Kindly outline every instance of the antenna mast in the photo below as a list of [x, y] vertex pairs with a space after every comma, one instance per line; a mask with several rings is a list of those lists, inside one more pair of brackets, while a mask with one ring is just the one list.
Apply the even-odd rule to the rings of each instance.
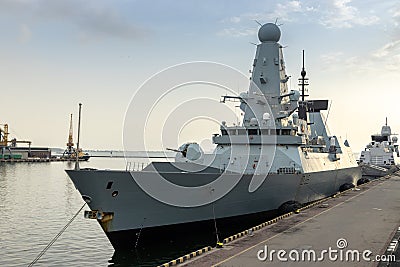
[[306, 74], [305, 65], [305, 52], [303, 49], [302, 54], [302, 65], [301, 78], [299, 78], [299, 86], [301, 86], [301, 101], [305, 101], [304, 100], [307, 95], [305, 93], [306, 88], [305, 87], [309, 85], [308, 82], [308, 78], [305, 78]]
[[76, 154], [75, 152], [76, 157], [75, 170], [79, 170], [79, 153], [80, 137], [80, 131], [81, 115], [81, 109], [82, 105], [83, 104], [79, 103], [79, 107], [78, 124], [78, 132], [77, 143]]

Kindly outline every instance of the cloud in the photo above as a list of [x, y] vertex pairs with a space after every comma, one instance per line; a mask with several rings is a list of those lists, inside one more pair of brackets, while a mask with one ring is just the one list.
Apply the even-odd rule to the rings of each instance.
[[[268, 21], [273, 21], [278, 20], [278, 23], [283, 22], [292, 21], [294, 16], [293, 17], [292, 13], [297, 12], [301, 12], [302, 10], [301, 2], [296, 0], [291, 1], [287, 1], [286, 3], [278, 3], [274, 6], [271, 5], [271, 11], [258, 12], [250, 13], [246, 13], [236, 16], [234, 16], [221, 21], [226, 24], [230, 24], [230, 27], [222, 30], [217, 33], [219, 35], [238, 37], [245, 36], [253, 35], [258, 32], [254, 27], [250, 29], [239, 25], [239, 24], [244, 23], [251, 21], [256, 21], [262, 23]], [[232, 23], [233, 25], [237, 25], [239, 26], [232, 27]]]
[[345, 70], [346, 71], [359, 73], [368, 72], [374, 70], [373, 59], [371, 55], [362, 57], [358, 56], [350, 56], [342, 52], [331, 52], [320, 56], [320, 60], [321, 64], [320, 66], [322, 70], [337, 71], [341, 71]]
[[352, 66], [356, 67], [361, 66], [362, 69], [368, 69], [372, 70], [378, 67], [387, 71], [392, 71], [397, 72], [400, 68], [400, 4], [396, 3], [388, 12], [391, 17], [389, 16], [392, 21], [390, 22], [393, 26], [393, 30], [391, 34], [391, 40], [385, 43], [380, 47], [370, 52], [369, 56], [363, 57], [356, 57], [351, 61], [347, 60]]
[[[332, 52], [321, 56], [322, 67], [325, 69], [335, 69], [340, 68], [359, 73], [372, 72], [376, 72], [377, 69], [385, 71], [389, 73], [393, 71], [397, 73], [400, 68], [400, 4], [396, 3], [389, 10], [385, 10], [388, 15], [385, 19], [385, 23], [391, 26], [392, 31], [387, 35], [390, 36], [390, 40], [382, 39], [381, 46], [371, 50], [366, 54], [357, 56], [346, 54], [342, 52]], [[355, 21], [361, 24], [365, 20], [361, 18], [355, 19], [350, 19], [358, 14], [358, 10], [345, 5], [351, 2], [348, 0], [335, 1], [342, 10], [336, 19], [343, 22], [342, 26], [349, 25], [354, 25]]]
[[252, 29], [243, 29], [235, 28], [231, 27], [233, 28], [226, 28], [216, 34], [222, 36], [227, 36], [238, 37], [247, 36], [256, 35], [258, 30], [254, 28]]
[[392, 17], [395, 18], [399, 18], [400, 16], [400, 7], [397, 7], [397, 8], [393, 10], [393, 12]]
[[282, 4], [283, 3], [278, 3], [275, 10], [269, 15], [266, 17], [269, 19], [277, 19], [280, 21], [292, 21], [293, 19], [293, 13], [299, 12], [299, 13], [303, 11], [302, 8], [300, 1], [289, 1], [289, 2]]
[[238, 16], [235, 16], [228, 19], [228, 21], [232, 23], [238, 23], [242, 21], [242, 18]]
[[320, 56], [320, 60], [322, 64], [325, 68], [330, 68], [331, 66], [335, 66], [339, 64], [342, 60], [343, 52], [330, 52], [332, 53], [325, 54]]
[[10, 0], [0, 0], [0, 13], [6, 15], [13, 14], [22, 17], [29, 17], [33, 26], [37, 22], [46, 22], [57, 23], [61, 22], [75, 26], [80, 35], [90, 39], [113, 38], [128, 39], [133, 39], [138, 40], [146, 37], [146, 31], [134, 24], [129, 20], [121, 15], [116, 9], [109, 6], [101, 6], [102, 1], [89, 1], [67, 0], [40, 0], [32, 1]]
[[396, 40], [388, 43], [381, 48], [373, 52], [372, 55], [373, 57], [378, 58], [384, 57], [392, 55], [392, 56], [400, 54], [400, 40]]
[[[282, 1], [274, 4], [270, 4], [268, 9], [261, 12], [245, 13], [222, 20], [223, 23], [230, 24], [230, 27], [221, 31], [234, 36], [241, 36], [245, 35], [239, 26], [239, 25], [251, 21], [259, 21], [262, 23], [268, 21], [275, 21], [277, 18], [278, 22], [308, 22], [317, 23], [327, 28], [351, 28], [357, 26], [366, 26], [378, 23], [381, 20], [377, 16], [369, 14], [370, 15], [365, 15], [356, 7], [351, 4], [351, 0], [340, 0], [326, 1], [308, 0], [302, 1], [292, 0], [290, 1]], [[249, 35], [254, 33], [251, 31], [245, 31]], [[400, 19], [400, 7], [397, 13]], [[235, 30], [241, 32], [240, 34], [236, 34]], [[234, 27], [231, 27], [232, 24], [238, 26]]]
[[391, 15], [392, 22], [394, 27], [394, 32], [395, 38], [399, 38], [400, 40], [400, 4], [398, 4], [392, 8], [389, 12]]
[[256, 20], [261, 22], [274, 20], [278, 19], [280, 21], [290, 21], [293, 19], [292, 12], [301, 12], [302, 10], [301, 1], [294, 1], [289, 1], [285, 3], [278, 3], [273, 7], [271, 11], [248, 13], [240, 14], [242, 15], [232, 17], [223, 21], [234, 23], [239, 23], [243, 21], [252, 21]]
[[365, 72], [376, 71], [378, 65], [379, 69], [391, 72], [397, 72], [400, 68], [400, 40], [390, 41], [392, 42], [387, 43], [381, 47], [372, 51], [368, 54], [363, 56], [349, 56], [341, 52], [333, 52], [320, 56], [321, 64], [321, 68], [332, 70], [345, 69], [360, 73]]
[[331, 4], [327, 4], [323, 9], [324, 10], [320, 9], [321, 15], [320, 24], [328, 28], [351, 28], [357, 25], [365, 26], [377, 23], [380, 19], [374, 15], [367, 16], [363, 16], [358, 9], [354, 6], [350, 6], [351, 0], [334, 0]]
[[378, 49], [374, 51], [371, 55], [371, 59], [374, 63], [378, 63], [383, 67], [389, 71], [394, 71], [398, 72], [398, 71], [400, 67], [400, 40], [396, 40], [390, 42]]

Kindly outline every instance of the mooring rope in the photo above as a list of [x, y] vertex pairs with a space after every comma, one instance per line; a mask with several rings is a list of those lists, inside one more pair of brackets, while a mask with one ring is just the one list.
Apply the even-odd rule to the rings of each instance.
[[213, 214], [214, 224], [216, 235], [217, 240], [217, 244], [220, 243], [218, 232], [216, 218], [215, 214], [214, 203], [212, 205], [213, 210]]
[[143, 229], [145, 220], [147, 219], [145, 217], [141, 225], [141, 227], [138, 234], [137, 233], [137, 238], [135, 244], [135, 249], [137, 248], [138, 244], [142, 229]]
[[56, 241], [69, 226], [72, 223], [79, 213], [80, 213], [87, 203], [85, 202], [82, 206], [76, 213], [69, 221], [61, 230], [49, 243], [38, 255], [28, 266], [30, 267], [34, 265], [46, 252]]

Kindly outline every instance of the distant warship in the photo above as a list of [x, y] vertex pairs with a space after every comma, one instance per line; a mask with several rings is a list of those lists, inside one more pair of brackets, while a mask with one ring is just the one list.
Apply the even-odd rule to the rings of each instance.
[[[334, 194], [340, 189], [352, 187], [361, 177], [361, 170], [347, 141], [343, 141], [328, 132], [321, 111], [327, 110], [329, 100], [306, 100], [305, 87], [308, 83], [304, 66], [304, 52], [300, 82], [301, 90], [288, 90], [287, 84], [289, 77], [286, 73], [282, 47], [278, 42], [281, 35], [279, 26], [268, 22], [260, 28], [258, 33], [259, 41], [253, 65], [251, 81], [254, 85], [238, 96], [224, 96], [223, 101], [235, 98], [244, 114], [242, 124], [229, 126], [223, 121], [220, 126], [220, 133], [212, 136], [216, 148], [212, 154], [204, 154], [197, 143], [188, 143], [181, 146], [177, 151], [175, 162], [152, 162], [141, 171], [84, 169], [66, 170], [69, 176], [91, 209], [85, 216], [97, 219], [114, 247], [133, 246], [140, 236], [141, 242], [152, 239], [158, 240], [158, 233], [180, 231], [183, 227], [218, 223], [222, 221], [234, 222], [240, 218], [244, 218], [285, 207], [289, 210], [300, 204], [311, 202]], [[147, 193], [138, 185], [137, 181], [154, 181], [159, 175], [172, 183], [187, 187], [193, 187], [213, 183], [223, 174], [226, 180], [239, 178], [237, 184], [225, 195], [206, 204], [197, 206], [189, 205], [180, 207], [160, 201]], [[217, 187], [204, 187], [204, 198], [210, 197], [220, 189]]]
[[380, 134], [375, 134], [371, 135], [371, 142], [366, 146], [365, 150], [361, 152], [359, 162], [362, 167], [362, 172], [363, 176], [372, 177], [380, 177], [397, 170], [400, 163], [399, 145], [397, 144], [398, 139], [391, 131], [391, 127], [387, 123], [387, 117], [386, 122], [384, 126], [382, 126]]

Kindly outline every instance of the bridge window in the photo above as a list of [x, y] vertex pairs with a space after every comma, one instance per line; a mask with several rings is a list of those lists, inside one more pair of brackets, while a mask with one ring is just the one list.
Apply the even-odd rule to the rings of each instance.
[[246, 135], [246, 130], [244, 129], [238, 129], [238, 135]]
[[249, 135], [258, 135], [258, 129], [249, 129], [247, 130], [248, 134]]

